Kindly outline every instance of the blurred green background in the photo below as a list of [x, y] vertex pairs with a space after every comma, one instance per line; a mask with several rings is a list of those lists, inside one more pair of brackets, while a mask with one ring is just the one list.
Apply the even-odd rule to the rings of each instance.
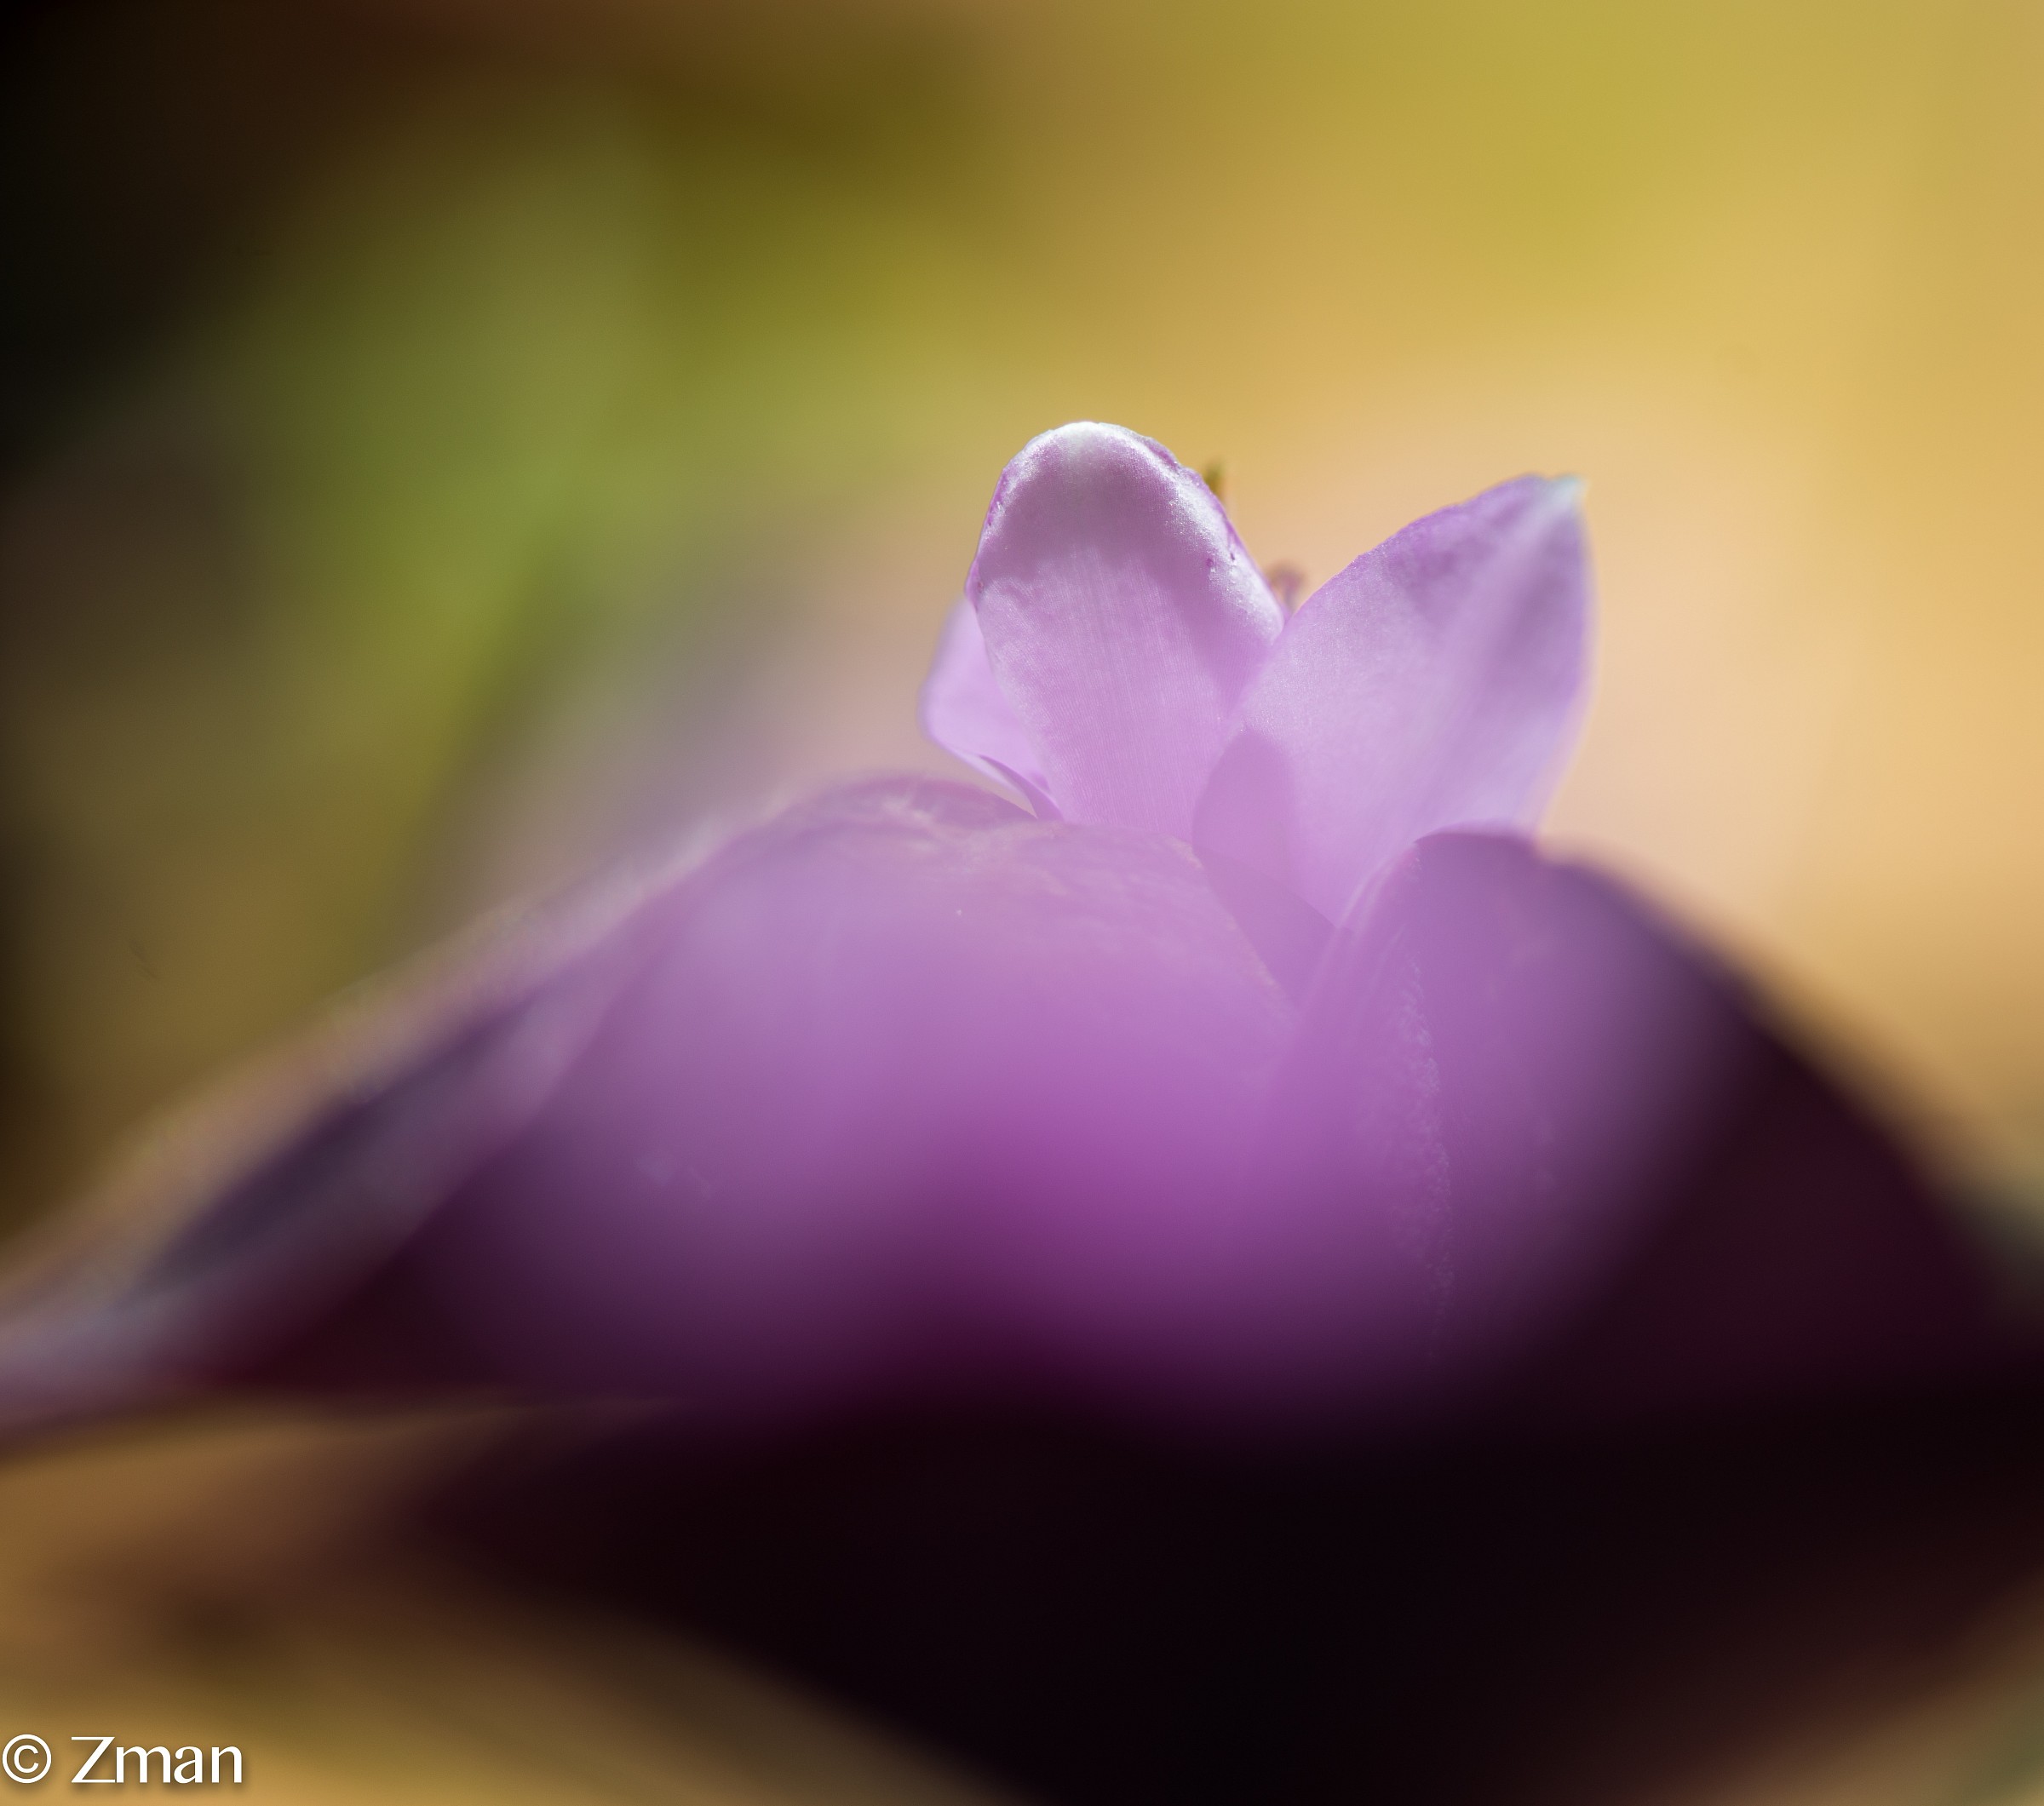
[[921, 761], [911, 697], [1001, 463], [1032, 433], [1072, 416], [1121, 420], [1226, 473], [1250, 547], [1322, 577], [1410, 517], [1528, 467], [1587, 474], [1605, 606], [1599, 696], [1553, 833], [1634, 874], [1747, 959], [1953, 1161], [2020, 1188], [2044, 1174], [2044, 9], [1995, 0], [1641, 6], [1613, 0], [1218, 6], [1203, 0], [83, 0], [9, 14], [0, 115], [0, 1197], [16, 1218], [63, 1195], [153, 1110], [298, 1022], [323, 998], [498, 900], [560, 883], [623, 847], [853, 766]]

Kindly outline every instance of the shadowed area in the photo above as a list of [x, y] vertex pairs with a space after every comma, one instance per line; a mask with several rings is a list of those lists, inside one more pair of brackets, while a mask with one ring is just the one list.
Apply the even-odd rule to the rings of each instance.
[[2044, 1408], [2030, 1396], [1726, 1426], [1707, 1435], [1514, 1438], [1483, 1447], [1295, 1453], [1170, 1447], [1065, 1420], [866, 1422], [785, 1447], [703, 1450], [680, 1430], [646, 1428], [580, 1449], [502, 1455], [443, 1508], [458, 1538], [514, 1570], [703, 1632], [1058, 1802], [1620, 1801], [1731, 1767], [1771, 1739], [1893, 1707], [1966, 1629], [2044, 1558]]

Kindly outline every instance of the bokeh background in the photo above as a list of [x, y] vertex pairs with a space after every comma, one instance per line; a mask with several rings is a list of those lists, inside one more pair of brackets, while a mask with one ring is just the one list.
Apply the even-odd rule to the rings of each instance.
[[[1991, 1197], [2044, 1202], [2044, 9], [2027, 0], [82, 0], [9, 9], [0, 36], [0, 1222], [20, 1224], [72, 1192], [193, 1086], [252, 1058], [342, 989], [491, 907], [853, 767], [943, 762], [916, 740], [913, 693], [1002, 462], [1034, 432], [1076, 416], [1129, 423], [1223, 479], [1249, 547], [1321, 579], [1410, 517], [1528, 468], [1586, 475], [1604, 609], [1598, 694], [1553, 836], [1629, 874], [1727, 948], [1949, 1169]], [[273, 1797], [675, 1797], [680, 1774], [706, 1799], [959, 1799], [951, 1785], [672, 1649], [648, 1654], [407, 1568], [328, 1560], [383, 1499], [468, 1447], [473, 1427], [324, 1429], [235, 1420], [175, 1445], [58, 1451], [0, 1476], [0, 1681], [20, 1711], [123, 1711], [126, 1727], [256, 1724]], [[2044, 1783], [2035, 1602], [1978, 1677], [1755, 1800], [2012, 1799]]]

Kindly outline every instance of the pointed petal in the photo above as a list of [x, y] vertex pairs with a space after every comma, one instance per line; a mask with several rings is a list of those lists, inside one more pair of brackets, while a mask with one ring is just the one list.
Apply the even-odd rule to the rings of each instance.
[[1119, 427], [1083, 421], [1036, 439], [1009, 464], [996, 490], [967, 583], [993, 668], [1036, 752], [1050, 795], [1070, 820], [1184, 836], [1190, 832], [1196, 800], [1222, 748], [1238, 700], [1283, 627], [1284, 616], [1205, 483], [1153, 442]]
[[976, 613], [969, 601], [962, 597], [949, 611], [919, 697], [919, 719], [927, 737], [960, 760], [1020, 794], [1044, 814], [1048, 785], [1033, 747], [994, 676]]
[[1200, 806], [1197, 838], [1285, 881], [1336, 920], [1373, 874], [1421, 835], [1454, 826], [1534, 826], [1558, 777], [1578, 725], [1587, 668], [1590, 583], [1576, 482], [1523, 477], [1415, 522], [1332, 578], [1300, 608], [1243, 702], [1242, 730], [1229, 747]]

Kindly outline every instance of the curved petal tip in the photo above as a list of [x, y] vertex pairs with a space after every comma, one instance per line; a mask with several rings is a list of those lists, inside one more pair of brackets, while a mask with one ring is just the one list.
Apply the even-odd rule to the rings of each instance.
[[1237, 704], [1284, 626], [1285, 616], [1205, 481], [1153, 441], [1121, 427], [1084, 421], [1036, 438], [1010, 462], [996, 489], [966, 588], [984, 634], [990, 666], [1041, 761], [1048, 794], [1072, 821], [1186, 836], [1197, 800], [1232, 726]]

